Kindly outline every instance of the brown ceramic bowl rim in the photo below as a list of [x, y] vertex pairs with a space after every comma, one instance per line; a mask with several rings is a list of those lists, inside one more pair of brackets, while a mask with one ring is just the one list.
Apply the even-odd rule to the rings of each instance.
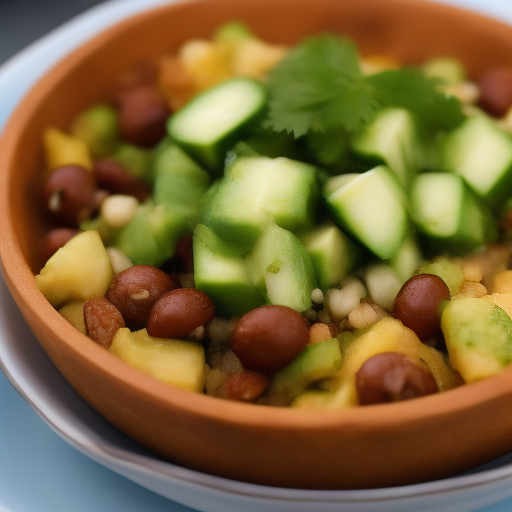
[[[20, 102], [6, 124], [0, 142], [0, 237], [2, 241], [0, 252], [4, 275], [10, 288], [16, 288], [26, 309], [26, 314], [33, 315], [34, 321], [49, 326], [61, 343], [68, 345], [78, 357], [87, 359], [90, 365], [111, 376], [136, 394], [150, 395], [162, 403], [212, 419], [221, 419], [230, 423], [262, 428], [315, 429], [331, 426], [379, 425], [384, 427], [403, 422], [420, 422], [434, 416], [448, 414], [494, 400], [512, 384], [512, 365], [505, 369], [498, 375], [442, 393], [399, 403], [335, 410], [309, 410], [273, 407], [233, 402], [183, 390], [159, 381], [138, 371], [101, 348], [72, 326], [49, 304], [37, 287], [31, 270], [24, 258], [14, 230], [10, 209], [10, 169], [18, 138], [29, 123], [35, 106], [41, 103], [48, 92], [75, 66], [85, 57], [113, 39], [128, 27], [138, 24], [142, 20], [160, 10], [172, 9], [177, 3], [167, 5], [153, 7], [116, 24], [90, 39], [54, 65], [30, 90]], [[512, 36], [512, 28], [498, 21], [470, 11], [423, 0], [415, 0], [434, 12], [451, 11], [457, 13], [462, 22], [485, 24], [493, 31], [506, 31], [508, 36]], [[407, 8], [409, 0], [386, 0]], [[198, 3], [202, 0], [188, 0], [188, 3]]]

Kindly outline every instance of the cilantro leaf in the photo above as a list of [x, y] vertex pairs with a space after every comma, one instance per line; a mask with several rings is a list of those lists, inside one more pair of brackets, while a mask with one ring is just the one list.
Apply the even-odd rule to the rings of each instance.
[[[465, 118], [458, 100], [439, 91], [437, 79], [428, 77], [419, 70], [407, 69], [385, 71], [371, 76], [364, 76], [360, 69], [357, 48], [352, 41], [328, 34], [322, 36], [306, 39], [292, 50], [270, 73], [268, 84], [270, 101], [267, 125], [277, 132], [285, 131], [293, 134], [297, 138], [310, 132], [325, 133], [342, 130], [349, 132], [356, 131], [371, 118], [376, 109], [382, 107], [398, 107], [407, 109], [414, 113], [425, 129], [433, 131], [452, 129]], [[325, 152], [332, 151], [332, 143], [329, 139], [330, 149]], [[332, 155], [325, 155], [329, 159], [333, 159]]]
[[376, 105], [359, 67], [357, 47], [350, 41], [330, 34], [305, 40], [292, 50], [270, 73], [268, 86], [270, 95], [269, 112], [269, 122], [275, 131], [293, 132], [295, 137], [302, 136], [311, 130], [322, 132], [338, 126], [344, 126], [349, 130], [358, 129], [363, 121], [370, 117]]
[[425, 128], [433, 130], [449, 130], [455, 127], [465, 118], [462, 111], [460, 101], [454, 97], [440, 92], [438, 88], [439, 80], [425, 75], [422, 71], [408, 68], [397, 70], [390, 70], [366, 77], [367, 84], [372, 85], [374, 97], [380, 105], [407, 109], [416, 115]]

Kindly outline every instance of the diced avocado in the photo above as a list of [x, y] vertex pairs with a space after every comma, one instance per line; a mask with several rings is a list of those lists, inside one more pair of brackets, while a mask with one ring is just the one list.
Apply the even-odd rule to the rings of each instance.
[[127, 143], [121, 143], [115, 153], [111, 154], [111, 158], [120, 164], [134, 176], [147, 184], [152, 184], [153, 182], [152, 164], [153, 152]]
[[407, 210], [407, 200], [403, 191], [390, 171], [384, 166], [380, 166], [357, 176], [350, 175], [347, 182], [332, 192], [332, 183], [330, 179], [324, 187], [324, 195], [327, 207], [333, 221], [343, 230], [349, 233], [378, 257], [382, 259], [391, 258], [400, 248], [409, 234], [411, 229], [409, 217]]
[[106, 223], [104, 219], [100, 216], [93, 218], [84, 220], [80, 224], [80, 230], [87, 231], [94, 230], [98, 232], [105, 246], [107, 246], [114, 242], [120, 229], [114, 228]]
[[464, 275], [461, 267], [444, 257], [438, 257], [433, 260], [426, 263], [416, 270], [415, 275], [424, 274], [436, 275], [444, 281], [448, 287], [452, 296], [459, 292], [464, 281]]
[[121, 328], [117, 332], [110, 348], [109, 352], [135, 368], [164, 382], [192, 391], [199, 393], [203, 391], [205, 380], [205, 355], [203, 346], [198, 342], [148, 336], [146, 329], [134, 332], [126, 328]]
[[226, 153], [240, 139], [251, 124], [260, 117], [267, 103], [266, 91], [260, 83], [248, 78], [233, 78], [203, 92], [171, 117], [168, 123], [168, 132], [173, 140], [195, 159], [216, 175], [221, 175]]
[[388, 261], [389, 266], [393, 269], [403, 282], [404, 282], [413, 276], [415, 271], [420, 267], [425, 260], [418, 243], [416, 234], [411, 234], [404, 242], [396, 254], [390, 259]]
[[291, 231], [305, 230], [311, 226], [315, 218], [318, 195], [318, 188], [315, 168], [307, 164], [283, 158], [272, 159], [267, 157], [239, 157], [226, 170], [226, 175], [218, 184], [213, 192], [209, 192], [200, 204], [199, 215], [200, 222], [208, 226], [225, 242], [238, 249], [240, 255], [251, 249], [259, 235], [270, 222], [274, 222], [280, 226]]
[[221, 42], [236, 43], [246, 39], [251, 39], [255, 38], [254, 34], [248, 26], [241, 21], [235, 20], [224, 24], [219, 27], [216, 31], [213, 38], [217, 42]]
[[331, 222], [317, 227], [312, 231], [303, 236], [299, 237], [308, 250], [320, 287], [324, 290], [339, 282], [345, 276], [360, 266], [363, 255], [363, 249], [351, 240]]
[[378, 111], [374, 117], [353, 140], [352, 147], [357, 154], [371, 161], [375, 165], [384, 164], [395, 173], [400, 183], [404, 188], [408, 188], [419, 169], [422, 152], [413, 117], [407, 110], [395, 108], [389, 108]]
[[448, 135], [443, 144], [441, 166], [443, 170], [449, 171], [461, 176], [478, 195], [485, 200], [490, 207], [498, 211], [509, 197], [512, 186], [512, 138], [504, 132], [489, 118], [483, 115], [477, 115], [469, 118], [458, 128]]
[[166, 140], [157, 147], [153, 161], [154, 185], [153, 200], [156, 205], [172, 205], [179, 204], [193, 209], [197, 208], [199, 201], [209, 188], [211, 180], [209, 174], [177, 146], [168, 140]]
[[245, 261], [240, 257], [226, 254], [227, 250], [223, 248], [222, 242], [205, 226], [200, 224], [195, 229], [193, 239], [194, 270], [195, 286], [209, 296], [215, 304], [216, 314], [229, 318], [236, 316], [240, 317], [251, 310], [263, 305], [264, 301], [262, 296], [251, 282], [248, 276]]
[[49, 259], [39, 275], [35, 276], [37, 286], [49, 302], [55, 307], [59, 306], [68, 301], [77, 299], [88, 300], [105, 294], [114, 276], [109, 257], [97, 231], [86, 231], [75, 236], [61, 248]]
[[317, 281], [312, 262], [306, 248], [293, 233], [274, 224], [270, 224], [262, 233], [258, 239], [253, 249], [246, 257], [248, 274], [252, 282], [265, 297], [268, 304], [287, 306], [300, 312], [307, 310], [312, 306], [311, 293], [317, 286]]
[[321, 379], [333, 376], [341, 367], [342, 361], [338, 341], [334, 338], [316, 344], [310, 345], [303, 350], [294, 360], [285, 367], [274, 374], [271, 379], [269, 386], [268, 402], [272, 405], [287, 405], [298, 395], [311, 384]]
[[498, 232], [496, 222], [489, 208], [468, 186], [460, 176], [452, 173], [432, 173], [421, 173], [413, 184], [411, 192], [411, 216], [418, 229], [427, 238], [429, 251], [434, 254], [446, 251], [455, 254], [464, 254], [493, 241], [497, 238]]
[[188, 219], [190, 215], [190, 211], [179, 206], [169, 207], [162, 205], [155, 206], [150, 201], [138, 207], [136, 214], [129, 224], [122, 228], [116, 238], [115, 245], [120, 250], [136, 265], [141, 264], [159, 266], [173, 256], [176, 243], [189, 230]]
[[423, 64], [422, 69], [427, 76], [439, 79], [446, 85], [454, 85], [466, 81], [466, 71], [462, 62], [458, 59], [446, 57], [439, 57], [429, 60]]
[[292, 400], [290, 405], [292, 408], [313, 409], [342, 409], [350, 407], [354, 405], [353, 401], [351, 401], [351, 395], [349, 386], [340, 386], [339, 388], [332, 390], [308, 389], [305, 390]]
[[501, 308], [480, 298], [463, 298], [450, 301], [444, 309], [441, 318], [441, 326], [445, 339], [452, 365], [461, 375], [466, 382], [471, 382], [491, 376], [499, 372], [512, 361], [512, 320]]
[[79, 114], [74, 120], [71, 127], [71, 133], [76, 137], [84, 141], [89, 148], [93, 156], [99, 158], [107, 156], [114, 152], [119, 142], [118, 113], [116, 109], [108, 105], [99, 104], [91, 107]]
[[84, 334], [86, 334], [84, 315], [83, 311], [85, 302], [84, 300], [72, 300], [59, 309], [59, 314], [65, 318], [68, 322]]

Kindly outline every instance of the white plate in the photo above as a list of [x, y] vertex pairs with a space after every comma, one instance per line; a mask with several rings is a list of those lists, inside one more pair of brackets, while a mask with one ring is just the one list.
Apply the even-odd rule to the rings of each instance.
[[[84, 454], [120, 474], [166, 497], [206, 512], [258, 512], [264, 511], [315, 512], [408, 512], [412, 511], [470, 512], [512, 496], [512, 454], [458, 477], [410, 486], [362, 491], [308, 491], [265, 487], [228, 480], [192, 471], [159, 459], [113, 427], [88, 406], [65, 381], [44, 353], [14, 305], [2, 280], [0, 286], [0, 360], [5, 373], [13, 384], [46, 423], [65, 440]], [[70, 50], [115, 21], [132, 13], [163, 2], [160, 0], [117, 0], [95, 8], [62, 27], [8, 62], [0, 72], [0, 127], [18, 101], [40, 75]], [[512, 510], [512, 499], [491, 508], [486, 512], [503, 512]], [[452, 0], [455, 4], [485, 7], [483, 0]], [[503, 11], [512, 20], [511, 7], [503, 2]], [[183, 508], [169, 502], [169, 510], [178, 510]], [[160, 509], [156, 502], [150, 505], [152, 512]], [[496, 14], [497, 2], [491, 7]]]

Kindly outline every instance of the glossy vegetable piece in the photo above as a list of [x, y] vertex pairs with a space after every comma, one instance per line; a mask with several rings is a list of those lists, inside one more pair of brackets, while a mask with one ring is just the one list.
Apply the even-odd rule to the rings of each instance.
[[60, 167], [70, 165], [75, 165], [83, 167], [87, 169], [92, 169], [93, 164], [88, 146], [85, 142], [78, 138], [70, 136], [55, 128], [49, 128], [44, 131], [43, 140], [44, 144], [47, 168], [51, 170]]
[[347, 181], [332, 192], [332, 182], [328, 182], [324, 190], [324, 197], [332, 220], [342, 229], [348, 232], [377, 256], [382, 259], [387, 259], [393, 256], [398, 251], [410, 232], [410, 222], [406, 207], [406, 197], [400, 186], [387, 168], [382, 165], [360, 175], [351, 176], [347, 177]]

